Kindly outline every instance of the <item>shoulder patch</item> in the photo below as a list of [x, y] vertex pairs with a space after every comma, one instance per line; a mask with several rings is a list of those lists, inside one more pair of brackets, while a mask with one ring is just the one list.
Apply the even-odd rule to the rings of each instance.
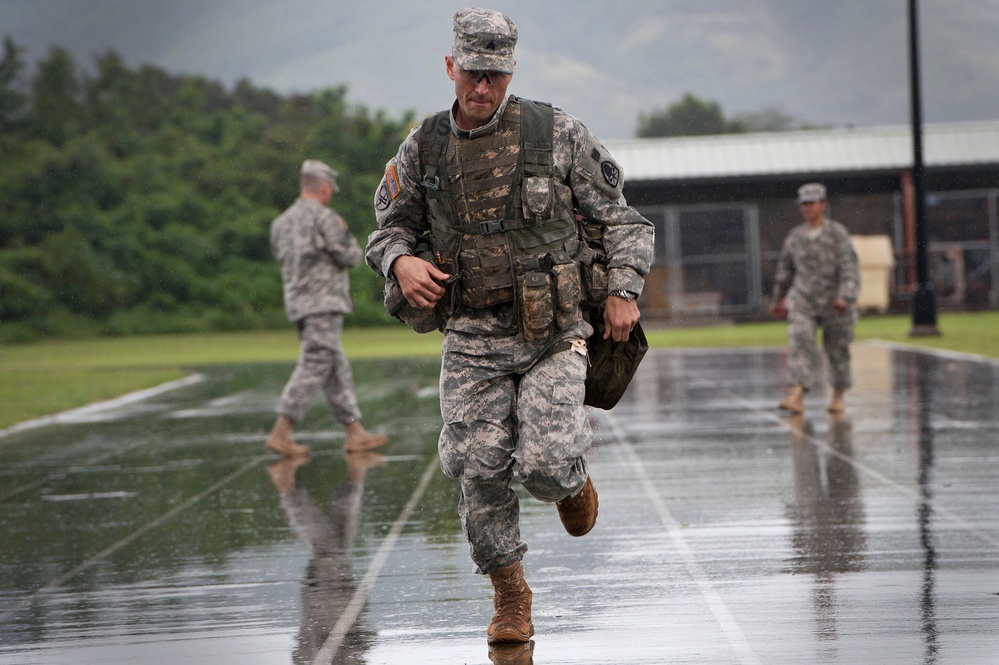
[[618, 186], [620, 179], [620, 170], [614, 163], [608, 160], [606, 160], [601, 163], [601, 171], [605, 180], [612, 188], [616, 188]]
[[394, 163], [389, 165], [385, 172], [384, 178], [377, 191], [375, 199], [375, 209], [381, 211], [387, 209], [393, 200], [399, 195], [401, 191]]
[[388, 208], [392, 199], [389, 193], [388, 188], [384, 182], [379, 185], [379, 188], [376, 193], [375, 206], [376, 210], [384, 210]]
[[392, 199], [396, 198], [399, 194], [401, 190], [396, 171], [395, 164], [393, 163], [388, 166], [385, 173], [385, 182], [388, 192]]

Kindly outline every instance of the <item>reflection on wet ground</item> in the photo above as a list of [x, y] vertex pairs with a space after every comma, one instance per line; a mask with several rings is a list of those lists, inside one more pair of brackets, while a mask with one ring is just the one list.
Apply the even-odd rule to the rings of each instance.
[[208, 368], [200, 380], [0, 437], [0, 494], [4, 538], [0, 545], [0, 663], [371, 663], [993, 663], [999, 646], [999, 364], [862, 344], [854, 349], [855, 386], [843, 418], [825, 413], [826, 396], [810, 396], [804, 416], [784, 417], [774, 407], [782, 392], [783, 356], [779, 350], [651, 352], [624, 401], [611, 412], [596, 411], [592, 471], [602, 504], [597, 528], [581, 540], [565, 536], [553, 507], [523, 496], [523, 532], [530, 549], [524, 562], [534, 595], [535, 642], [520, 648], [489, 651], [484, 632], [491, 613], [489, 581], [474, 575], [457, 519], [454, 487], [436, 468], [437, 364], [431, 361], [357, 362], [354, 369], [366, 424], [391, 436], [380, 454], [346, 458], [341, 433], [318, 404], [301, 435], [317, 452], [308, 463], [280, 462], [262, 448], [288, 365]]

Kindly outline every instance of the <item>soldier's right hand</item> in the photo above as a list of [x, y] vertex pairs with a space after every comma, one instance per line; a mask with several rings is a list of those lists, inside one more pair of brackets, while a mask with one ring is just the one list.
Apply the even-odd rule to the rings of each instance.
[[434, 306], [445, 293], [445, 289], [440, 283], [449, 279], [450, 275], [440, 270], [430, 263], [418, 257], [403, 254], [392, 262], [391, 270], [405, 298], [411, 306], [419, 308], [429, 308]]

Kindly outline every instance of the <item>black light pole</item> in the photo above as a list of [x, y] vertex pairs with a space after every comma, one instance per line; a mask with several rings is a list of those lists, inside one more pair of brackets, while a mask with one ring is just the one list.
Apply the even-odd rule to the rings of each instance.
[[917, 286], [913, 301], [911, 336], [939, 336], [933, 285], [929, 278], [924, 186], [923, 181], [921, 100], [920, 87], [919, 56], [917, 20], [917, 0], [908, 0], [908, 5], [910, 36], [909, 40], [911, 84], [910, 90], [911, 100], [911, 114], [914, 160], [913, 165], [913, 180], [915, 200], [915, 218], [916, 266]]

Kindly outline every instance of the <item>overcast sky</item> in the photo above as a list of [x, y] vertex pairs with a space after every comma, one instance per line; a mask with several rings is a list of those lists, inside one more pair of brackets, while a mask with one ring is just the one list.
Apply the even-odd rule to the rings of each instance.
[[[907, 3], [900, 0], [500, 0], [486, 5], [506, 12], [519, 27], [518, 67], [510, 92], [554, 103], [582, 119], [601, 139], [633, 137], [638, 114], [666, 107], [688, 92], [720, 103], [727, 115], [775, 108], [804, 122], [845, 127], [909, 123]], [[242, 77], [284, 93], [346, 84], [350, 102], [398, 114], [409, 108], [421, 115], [446, 107], [453, 98], [453, 85], [444, 74], [443, 57], [451, 46], [451, 14], [469, 3], [447, 0], [381, 0], [377, 2], [297, 0], [0, 0], [0, 32], [27, 48], [26, 58], [33, 63], [55, 43], [73, 51], [81, 65], [90, 65], [93, 55], [114, 48], [133, 66], [150, 62], [173, 72], [200, 74], [230, 84]], [[999, 0], [920, 0], [924, 120], [931, 123], [999, 118]]]

